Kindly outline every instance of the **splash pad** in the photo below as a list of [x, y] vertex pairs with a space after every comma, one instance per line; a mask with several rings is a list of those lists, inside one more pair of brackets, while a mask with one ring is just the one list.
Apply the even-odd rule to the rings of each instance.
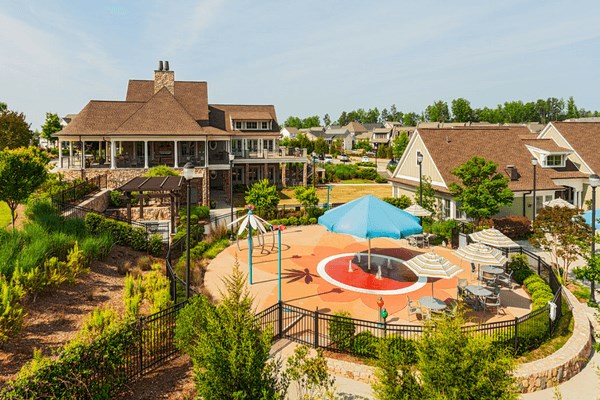
[[326, 281], [338, 287], [348, 290], [361, 293], [383, 295], [392, 295], [410, 293], [423, 287], [427, 282], [427, 277], [418, 277], [409, 267], [404, 264], [404, 260], [386, 255], [376, 254], [371, 254], [371, 269], [368, 268], [367, 255], [360, 253], [345, 253], [331, 256], [320, 261], [317, 267], [318, 274]]

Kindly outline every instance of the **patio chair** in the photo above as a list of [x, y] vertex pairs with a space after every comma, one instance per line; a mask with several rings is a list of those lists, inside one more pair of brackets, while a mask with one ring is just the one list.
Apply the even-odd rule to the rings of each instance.
[[497, 275], [492, 274], [484, 272], [483, 271], [481, 278], [482, 281], [488, 286], [495, 286], [496, 284]]
[[417, 242], [415, 237], [411, 235], [407, 237], [408, 244], [412, 246], [417, 247]]
[[423, 248], [428, 247], [430, 246], [429, 239], [430, 234], [424, 234], [422, 239], [423, 241]]
[[507, 274], [508, 273], [504, 273], [498, 276], [497, 279], [497, 280], [499, 283], [507, 285], [511, 290], [512, 288], [512, 277], [513, 271], [511, 271]]
[[494, 310], [497, 315], [500, 310], [501, 310], [501, 304], [499, 296], [497, 296], [492, 295], [484, 298], [483, 307], [484, 305], [484, 311], [493, 310]]
[[416, 315], [418, 319], [419, 314], [423, 319], [423, 313], [421, 305], [419, 301], [414, 301], [410, 300], [409, 296], [407, 296], [408, 306], [408, 312], [409, 322], [410, 320], [410, 316], [412, 315]]
[[451, 301], [450, 305], [444, 310], [447, 316], [453, 318], [455, 317], [457, 312], [458, 306], [458, 302], [456, 301]]

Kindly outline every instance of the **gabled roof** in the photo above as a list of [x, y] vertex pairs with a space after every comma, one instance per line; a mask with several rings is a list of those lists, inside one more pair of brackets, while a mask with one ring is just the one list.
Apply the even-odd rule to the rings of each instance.
[[297, 134], [299, 132], [298, 128], [294, 127], [284, 127], [283, 129], [287, 130], [290, 134]]
[[343, 127], [347, 129], [352, 133], [356, 133], [354, 134], [366, 132], [369, 130], [367, 128], [360, 123], [356, 121], [353, 121], [349, 123]]
[[116, 133], [121, 134], [174, 134], [203, 133], [203, 131], [199, 124], [195, 120], [167, 89], [163, 87], [141, 107], [116, 129]]
[[375, 129], [382, 128], [383, 126], [383, 124], [379, 123], [366, 123], [362, 125], [368, 130], [371, 131]]
[[546, 152], [553, 153], [572, 153], [572, 150], [557, 145], [552, 139], [538, 139], [532, 138], [534, 139], [525, 138], [527, 139], [522, 139], [523, 143], [530, 146]]
[[551, 123], [584, 161], [596, 174], [600, 174], [600, 122], [553, 122]]
[[[177, 100], [196, 121], [206, 121], [209, 119], [208, 114], [208, 91], [206, 82], [180, 81], [174, 81], [174, 95]], [[154, 96], [154, 80], [129, 80], [126, 98], [126, 101], [138, 101], [145, 102]]]
[[[510, 179], [510, 172], [507, 167], [512, 164], [518, 173], [518, 180], [509, 181], [509, 188], [514, 191], [527, 191], [533, 189], [533, 168], [531, 163], [532, 155], [527, 149], [521, 138], [530, 136], [529, 130], [525, 127], [488, 127], [484, 128], [464, 127], [457, 127], [445, 129], [427, 129], [417, 128], [416, 134], [420, 136], [428, 151], [447, 185], [453, 182], [458, 183], [458, 180], [450, 171], [477, 155], [498, 164], [498, 171]], [[573, 174], [573, 165], [569, 162], [566, 169], [537, 167], [536, 186], [538, 190], [550, 189], [561, 189], [551, 179]]]
[[92, 100], [84, 107], [78, 115], [74, 117], [69, 124], [59, 132], [63, 134], [103, 134], [112, 132], [145, 104], [142, 102], [102, 101]]
[[271, 132], [279, 132], [279, 127], [277, 123], [274, 105], [236, 105], [214, 104], [209, 104], [210, 114], [210, 124], [212, 125], [228, 131], [233, 131], [232, 120], [272, 120], [273, 122]]

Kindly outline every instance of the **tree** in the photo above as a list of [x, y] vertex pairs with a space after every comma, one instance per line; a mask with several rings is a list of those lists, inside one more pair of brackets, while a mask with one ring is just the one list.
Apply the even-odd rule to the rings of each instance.
[[408, 133], [405, 131], [401, 131], [399, 135], [395, 138], [394, 139], [392, 145], [393, 153], [393, 157], [396, 159], [400, 159], [402, 156], [406, 148], [409, 141]]
[[434, 102], [434, 104], [427, 107], [425, 113], [427, 120], [431, 122], [443, 122], [448, 121], [450, 116], [447, 103], [441, 100]]
[[279, 366], [276, 361], [268, 361], [272, 338], [268, 331], [262, 331], [254, 315], [253, 300], [247, 288], [247, 282], [236, 261], [232, 275], [224, 279], [225, 290], [221, 294], [222, 301], [216, 305], [211, 304], [205, 296], [195, 296], [178, 316], [175, 331], [175, 338], [178, 348], [190, 355], [194, 365], [195, 381], [199, 397], [206, 400], [239, 399], [282, 399], [287, 390], [287, 382], [278, 379]]
[[323, 137], [318, 137], [314, 142], [314, 151], [319, 154], [324, 153], [322, 154], [328, 153], [329, 147], [329, 146], [326, 142]]
[[460, 181], [460, 185], [456, 183], [450, 183], [449, 188], [456, 201], [461, 203], [461, 210], [465, 212], [468, 216], [475, 219], [478, 223], [483, 218], [488, 218], [498, 213], [501, 206], [507, 206], [512, 204], [513, 198], [513, 193], [508, 187], [508, 178], [497, 172], [498, 165], [491, 161], [487, 161], [480, 157], [476, 156], [451, 171]]
[[291, 116], [287, 119], [285, 120], [284, 125], [286, 127], [295, 127], [299, 129], [303, 128], [302, 127], [302, 120], [298, 117]]
[[453, 318], [442, 316], [435, 318], [433, 322], [426, 323], [420, 340], [413, 342], [390, 338], [383, 341], [378, 350], [377, 371], [378, 383], [373, 385], [374, 392], [378, 400], [407, 399], [437, 399], [454, 400], [473, 399], [490, 400], [495, 399], [516, 400], [519, 396], [513, 373], [515, 362], [506, 348], [496, 345], [491, 336], [474, 334], [463, 330], [462, 326], [465, 322], [461, 311]]
[[310, 116], [303, 119], [302, 122], [302, 128], [306, 128], [317, 127], [321, 125], [320, 118], [316, 115], [312, 116]]
[[46, 119], [44, 125], [42, 126], [42, 130], [41, 134], [47, 141], [52, 143], [56, 142], [57, 138], [51, 136], [62, 129], [59, 118], [57, 114], [50, 113], [46, 113]]
[[1, 112], [0, 110], [0, 149], [8, 148], [13, 149], [20, 147], [26, 147], [30, 145], [30, 141], [32, 138], [32, 133], [30, 130], [30, 124], [27, 123], [24, 114], [13, 111], [7, 109], [5, 103]]
[[[593, 255], [591, 255], [590, 251], [585, 251], [586, 265], [581, 267], [575, 268], [574, 267], [573, 272], [577, 279], [598, 282], [600, 281], [600, 254], [597, 253]], [[596, 240], [600, 239], [598, 236]]]
[[587, 256], [586, 244], [591, 242], [591, 230], [581, 215], [579, 215], [580, 210], [560, 207], [545, 207], [540, 210], [533, 224], [533, 234], [529, 240], [532, 245], [539, 247], [544, 251], [549, 252], [552, 260], [552, 265], [558, 276], [562, 278], [564, 284], [566, 285], [568, 281], [568, 274], [570, 265], [580, 256]]
[[578, 118], [580, 117], [579, 111], [577, 108], [576, 104], [575, 104], [573, 96], [570, 96], [567, 103], [567, 112], [565, 116], [567, 119]]
[[319, 202], [319, 198], [317, 194], [316, 189], [312, 187], [307, 187], [299, 186], [294, 189], [294, 193], [297, 201], [306, 209], [310, 207], [316, 206]]
[[453, 120], [457, 122], [466, 122], [473, 121], [473, 111], [469, 101], [463, 98], [460, 98], [452, 100], [451, 107], [453, 116]]
[[362, 120], [359, 121], [362, 123], [376, 123], [380, 121], [380, 113], [377, 107], [368, 110], [368, 111]]
[[347, 125], [348, 123], [352, 121], [352, 120], [349, 119], [348, 115], [344, 110], [340, 115], [336, 123], [336, 125], [343, 126]]
[[335, 378], [329, 376], [327, 361], [323, 354], [323, 350], [318, 347], [315, 351], [315, 356], [309, 357], [310, 348], [306, 345], [296, 346], [293, 353], [288, 359], [286, 365], [285, 380], [296, 383], [298, 398], [305, 400], [316, 400], [327, 399], [332, 400], [336, 398], [335, 391]]
[[385, 107], [381, 112], [380, 118], [380, 122], [384, 123], [385, 122], [389, 120], [390, 120], [390, 115], [387, 109]]
[[16, 209], [19, 204], [23, 204], [36, 189], [46, 181], [47, 177], [47, 173], [46, 166], [49, 161], [47, 154], [36, 148], [30, 147], [31, 148], [6, 149], [0, 152], [0, 200], [4, 201], [8, 204], [11, 214], [11, 220], [13, 228], [15, 227]]
[[0, 102], [0, 113], [7, 111], [7, 104], [3, 102]]
[[331, 119], [328, 113], [326, 113], [323, 117], [323, 123], [326, 128], [330, 126], [331, 124]]
[[367, 151], [371, 151], [372, 147], [372, 146], [369, 140], [367, 139], [361, 139], [354, 145], [354, 149], [361, 149]]
[[258, 212], [269, 212], [277, 208], [280, 198], [275, 185], [271, 185], [267, 179], [263, 179], [250, 186], [246, 192], [245, 200], [246, 204], [255, 206]]
[[403, 116], [402, 121], [403, 126], [416, 126], [418, 123], [420, 119], [419, 115], [413, 112], [409, 113], [405, 113]]

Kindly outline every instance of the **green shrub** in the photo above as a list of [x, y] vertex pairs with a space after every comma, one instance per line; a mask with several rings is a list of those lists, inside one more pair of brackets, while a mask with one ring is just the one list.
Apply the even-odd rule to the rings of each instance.
[[527, 287], [527, 289], [531, 295], [539, 291], [546, 291], [551, 293], [552, 292], [550, 286], [544, 282], [536, 281], [532, 281]]
[[93, 234], [98, 234], [102, 232], [106, 232], [110, 234], [116, 244], [128, 246], [139, 251], [146, 251], [148, 246], [148, 233], [144, 228], [132, 226], [124, 222], [111, 220], [94, 213], [87, 213], [85, 220], [85, 227]]
[[23, 317], [24, 317], [23, 308], [21, 304], [21, 300], [24, 294], [21, 288], [10, 283], [2, 276], [0, 274], [0, 347], [8, 338], [8, 337], [21, 329]]
[[[210, 246], [207, 242], [203, 241], [201, 241], [195, 246], [190, 249], [190, 256], [191, 260], [200, 260], [203, 256], [204, 253], [208, 250]], [[185, 253], [184, 255], [181, 257], [185, 257]]]
[[300, 225], [308, 225], [309, 223], [309, 218], [305, 216], [303, 216], [298, 219], [299, 226]]
[[378, 174], [375, 179], [375, 182], [378, 183], [387, 183], [388, 181], [389, 180], [384, 177]]
[[374, 168], [362, 168], [357, 171], [357, 177], [361, 179], [374, 180], [375, 180], [377, 176], [379, 176]]
[[324, 214], [326, 210], [322, 208], [316, 207], [307, 208], [309, 220], [311, 218], [319, 219], [318, 218]]
[[539, 276], [535, 274], [530, 276], [523, 281], [523, 284], [527, 287], [533, 283], [538, 282], [545, 283], [545, 281]]
[[369, 331], [362, 331], [352, 339], [352, 354], [361, 357], [373, 357], [377, 356], [377, 347], [380, 339], [375, 336]]
[[534, 274], [529, 266], [528, 257], [523, 254], [515, 254], [517, 255], [512, 255], [508, 267], [509, 270], [513, 271], [513, 279], [520, 284], [523, 284], [525, 280]]
[[159, 165], [153, 167], [149, 169], [150, 170], [143, 175], [146, 177], [160, 177], [175, 176], [179, 176], [179, 172], [174, 169], [169, 167], [165, 165]]
[[154, 234], [150, 236], [150, 237], [148, 245], [148, 250], [149, 254], [150, 254], [157, 257], [162, 255], [163, 251], [163, 239], [161, 235], [159, 234]]
[[374, 162], [359, 162], [355, 163], [356, 166], [365, 167], [372, 167], [374, 168], [376, 166]]
[[86, 238], [82, 240], [81, 244], [81, 248], [83, 252], [88, 260], [101, 260], [105, 258], [110, 252], [113, 246], [113, 240], [109, 233], [104, 233], [97, 236], [91, 236]]
[[538, 300], [544, 299], [545, 301], [546, 302], [551, 300], [555, 297], [554, 296], [551, 291], [544, 289], [543, 290], [539, 290], [533, 293], [532, 296], [532, 300], [535, 304]]
[[384, 201], [395, 206], [396, 207], [402, 209], [404, 209], [412, 205], [412, 201], [409, 197], [405, 195], [401, 195], [400, 197], [389, 197], [383, 198]]
[[410, 364], [415, 364], [418, 358], [417, 355], [417, 344], [414, 340], [406, 339], [400, 336], [391, 336], [387, 338], [390, 348], [397, 352], [404, 354], [406, 362]]
[[224, 238], [217, 241], [211, 244], [210, 248], [203, 254], [204, 257], [209, 259], [213, 259], [222, 251], [229, 246], [230, 243], [228, 238]]
[[346, 350], [351, 348], [353, 339], [355, 332], [355, 324], [349, 312], [341, 311], [334, 314], [329, 321], [328, 326], [329, 339], [335, 347], [341, 350]]
[[309, 218], [309, 223], [312, 224], [317, 224], [318, 222], [317, 218]]
[[280, 219], [280, 224], [285, 226], [289, 226], [290, 224], [288, 219], [287, 218], [284, 218]]
[[109, 199], [109, 207], [117, 208], [122, 206], [124, 202], [121, 198], [122, 194], [123, 193], [117, 190], [113, 190], [110, 192]]
[[288, 219], [288, 223], [290, 226], [295, 225], [293, 226], [298, 225], [298, 221], [299, 221], [297, 217], [293, 216]]

